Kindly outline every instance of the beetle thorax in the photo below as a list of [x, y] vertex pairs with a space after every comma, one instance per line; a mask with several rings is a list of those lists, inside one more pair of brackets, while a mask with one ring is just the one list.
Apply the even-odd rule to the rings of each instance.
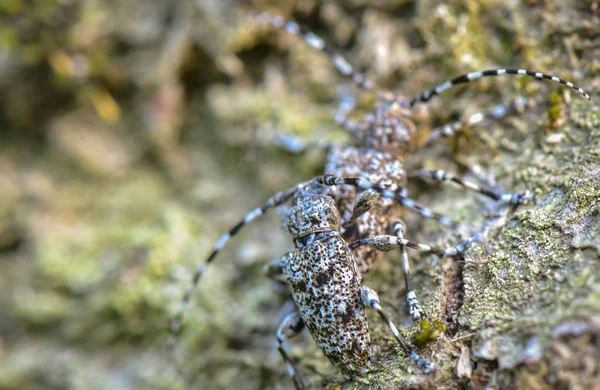
[[410, 115], [410, 111], [402, 105], [401, 101], [396, 97], [382, 95], [378, 99], [376, 112], [367, 122], [369, 126], [364, 126], [358, 135], [360, 143], [369, 148], [390, 153], [392, 155], [397, 157], [405, 154], [409, 148], [411, 140], [416, 132], [416, 127]]
[[294, 239], [300, 238], [307, 235], [321, 232], [336, 231], [339, 229], [340, 217], [336, 207], [335, 202], [331, 197], [324, 195], [306, 195], [297, 198], [293, 208], [289, 211], [285, 224], [290, 233]]

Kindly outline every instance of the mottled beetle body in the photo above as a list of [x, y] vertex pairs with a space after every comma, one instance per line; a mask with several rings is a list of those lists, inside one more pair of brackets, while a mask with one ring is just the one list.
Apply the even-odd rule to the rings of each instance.
[[333, 198], [327, 195], [314, 195], [314, 185], [300, 191], [297, 195], [287, 217], [286, 224], [296, 243], [297, 248], [281, 259], [280, 265], [291, 290], [300, 316], [317, 344], [330, 361], [345, 374], [351, 376], [363, 373], [366, 369], [369, 357], [369, 348], [370, 340], [366, 312], [360, 294], [360, 279], [354, 258], [347, 244], [339, 235], [338, 231], [340, 219]]

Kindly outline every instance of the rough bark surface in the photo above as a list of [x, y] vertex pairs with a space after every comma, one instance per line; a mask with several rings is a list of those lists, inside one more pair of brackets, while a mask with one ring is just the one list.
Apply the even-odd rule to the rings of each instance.
[[[273, 193], [322, 172], [324, 157], [318, 150], [295, 156], [268, 143], [270, 133], [292, 133], [311, 141], [324, 138], [343, 141], [345, 136], [334, 124], [332, 115], [346, 84], [327, 59], [296, 38], [252, 23], [246, 15], [259, 9], [293, 18], [313, 29], [380, 85], [410, 97], [447, 79], [466, 72], [497, 67], [519, 67], [556, 74], [575, 82], [591, 93], [591, 103], [562, 86], [525, 78], [489, 78], [452, 91], [415, 112], [423, 136], [434, 126], [524, 95], [539, 103], [519, 116], [469, 129], [465, 134], [409, 157], [408, 167], [437, 167], [463, 174], [475, 180], [487, 177], [503, 189], [534, 191], [537, 202], [506, 211], [464, 191], [411, 182], [410, 192], [419, 202], [473, 226], [491, 226], [486, 246], [473, 249], [464, 262], [410, 254], [415, 271], [415, 287], [433, 322], [430, 330], [408, 321], [401, 271], [393, 252], [368, 279], [406, 335], [422, 342], [421, 353], [437, 363], [437, 373], [425, 376], [404, 356], [375, 314], [370, 316], [374, 359], [366, 384], [347, 380], [329, 364], [306, 333], [288, 346], [310, 388], [447, 388], [600, 389], [600, 42], [600, 4], [594, 0], [556, 0], [519, 2], [475, 1], [320, 1], [100, 1], [90, 0], [22, 2], [17, 0], [0, 3], [0, 389], [145, 389], [290, 388], [291, 384], [277, 351], [274, 336], [277, 325], [291, 308], [285, 291], [262, 276], [262, 265], [293, 248], [275, 212], [250, 226], [231, 242], [205, 276], [188, 311], [175, 359], [166, 352], [167, 325], [193, 272], [212, 248], [218, 236]], [[457, 234], [407, 214], [408, 238], [442, 246], [458, 241]], [[365, 111], [371, 106], [373, 96], [350, 89]]]

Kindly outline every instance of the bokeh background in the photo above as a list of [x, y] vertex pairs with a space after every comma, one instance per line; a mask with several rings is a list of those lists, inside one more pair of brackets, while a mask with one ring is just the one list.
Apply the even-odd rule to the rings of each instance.
[[[560, 86], [525, 78], [495, 78], [456, 89], [415, 112], [422, 140], [431, 128], [524, 95], [538, 104], [518, 117], [484, 125], [409, 157], [406, 165], [444, 168], [509, 189], [535, 191], [537, 204], [506, 213], [506, 224], [495, 230], [485, 248], [477, 248], [464, 263], [411, 254], [419, 296], [439, 328], [421, 349], [440, 366], [436, 375], [424, 376], [401, 354], [377, 318], [371, 315], [375, 360], [369, 388], [600, 388], [600, 226], [598, 210], [600, 163], [600, 6], [598, 0], [454, 1], [366, 0], [331, 1], [143, 0], [0, 0], [0, 389], [142, 389], [291, 388], [275, 346], [274, 333], [279, 321], [291, 308], [284, 289], [262, 277], [262, 264], [292, 249], [277, 212], [263, 218], [234, 239], [203, 280], [186, 317], [184, 331], [174, 357], [166, 353], [167, 326], [192, 275], [222, 233], [271, 194], [322, 172], [325, 156], [319, 149], [296, 155], [273, 144], [273, 134], [293, 134], [311, 142], [323, 139], [345, 143], [347, 136], [334, 125], [333, 114], [342, 97], [351, 94], [364, 112], [372, 105], [373, 96], [353, 89], [338, 75], [328, 59], [298, 39], [251, 21], [251, 12], [266, 10], [298, 21], [313, 29], [380, 85], [409, 97], [459, 74], [496, 67], [521, 67], [555, 74], [578, 83], [592, 94], [592, 103]], [[411, 182], [410, 191], [421, 203], [477, 226], [491, 217], [492, 204], [462, 191]], [[401, 272], [392, 255], [368, 280], [408, 336], [423, 335], [424, 327], [408, 322]], [[306, 334], [289, 347], [312, 388], [368, 388], [363, 384], [345, 380], [322, 356]], [[407, 214], [411, 238], [439, 245], [455, 242], [457, 235]]]

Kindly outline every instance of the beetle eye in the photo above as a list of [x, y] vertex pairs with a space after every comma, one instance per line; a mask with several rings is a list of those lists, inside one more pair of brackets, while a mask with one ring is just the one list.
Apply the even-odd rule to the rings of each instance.
[[295, 239], [294, 242], [297, 248], [299, 249], [311, 244], [314, 240], [315, 238], [315, 234], [311, 234], [301, 237]]

